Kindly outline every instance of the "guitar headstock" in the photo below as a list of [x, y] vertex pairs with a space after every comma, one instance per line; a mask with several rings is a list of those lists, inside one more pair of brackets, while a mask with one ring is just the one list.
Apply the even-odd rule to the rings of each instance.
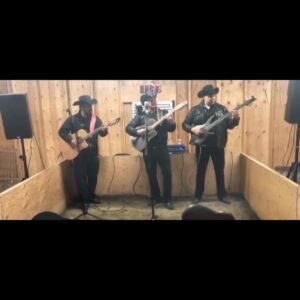
[[108, 126], [112, 126], [118, 123], [118, 121], [119, 123], [121, 119], [122, 118], [118, 117], [113, 119], [108, 123]]
[[252, 97], [247, 98], [243, 104], [244, 105], [248, 106], [252, 104], [256, 99], [254, 96], [250, 96]]

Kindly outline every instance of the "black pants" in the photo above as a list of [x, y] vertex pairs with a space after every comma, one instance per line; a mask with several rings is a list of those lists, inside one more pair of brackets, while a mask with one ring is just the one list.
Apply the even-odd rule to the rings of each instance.
[[[221, 198], [226, 195], [225, 188], [224, 177], [225, 157], [225, 153], [224, 148], [210, 147], [196, 147], [196, 159], [198, 164], [197, 167], [196, 183], [195, 198], [201, 199], [203, 195], [205, 184], [205, 178], [208, 162], [211, 156], [213, 163], [215, 172], [217, 187], [218, 198]], [[200, 159], [199, 157], [200, 154]]]
[[76, 181], [82, 201], [85, 203], [90, 203], [94, 199], [95, 195], [95, 191], [97, 183], [97, 177], [100, 165], [99, 158], [97, 154], [88, 150], [83, 150], [74, 160], [74, 170]]
[[146, 167], [147, 172], [151, 191], [151, 199], [158, 201], [160, 201], [160, 190], [159, 185], [157, 179], [157, 162], [161, 169], [163, 177], [163, 189], [164, 187], [163, 195], [163, 199], [165, 203], [171, 201], [172, 185], [172, 179], [171, 166], [170, 155], [166, 146], [162, 146], [160, 147], [150, 147], [149, 151], [147, 156], [144, 155], [144, 160]]

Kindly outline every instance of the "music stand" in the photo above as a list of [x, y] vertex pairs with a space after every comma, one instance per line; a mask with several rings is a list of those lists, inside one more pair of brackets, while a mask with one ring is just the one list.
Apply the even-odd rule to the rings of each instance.
[[296, 137], [295, 154], [295, 159], [290, 168], [288, 172], [287, 177], [288, 178], [297, 183], [298, 183], [297, 177], [298, 177], [299, 159], [299, 152], [300, 146], [299, 148], [300, 136], [300, 125], [298, 122], [297, 126]]

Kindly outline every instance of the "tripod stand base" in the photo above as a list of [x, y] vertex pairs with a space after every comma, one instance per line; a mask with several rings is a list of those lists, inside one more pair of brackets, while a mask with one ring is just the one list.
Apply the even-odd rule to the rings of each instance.
[[83, 212], [81, 214], [74, 218], [74, 220], [79, 220], [80, 217], [85, 216], [87, 215], [92, 217], [98, 220], [103, 220], [103, 219], [88, 212], [89, 206], [88, 208], [88, 204], [85, 203], [83, 208]]

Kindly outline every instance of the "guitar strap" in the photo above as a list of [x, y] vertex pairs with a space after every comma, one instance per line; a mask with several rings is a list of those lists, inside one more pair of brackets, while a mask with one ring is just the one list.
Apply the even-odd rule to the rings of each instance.
[[92, 114], [90, 124], [90, 133], [94, 131], [95, 128], [96, 118], [94, 107], [93, 105], [92, 108]]

